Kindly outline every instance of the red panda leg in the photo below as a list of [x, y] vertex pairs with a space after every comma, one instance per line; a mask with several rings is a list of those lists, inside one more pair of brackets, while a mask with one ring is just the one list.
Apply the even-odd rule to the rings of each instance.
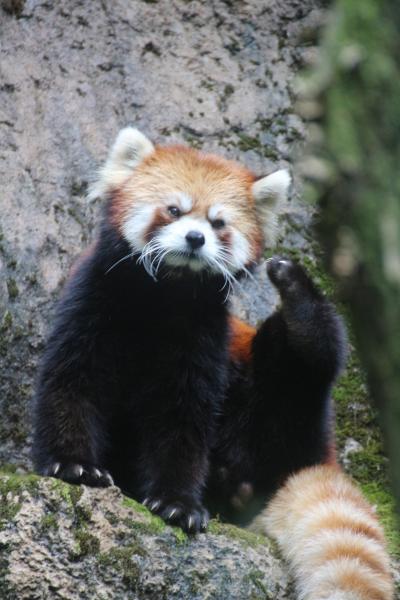
[[247, 386], [242, 389], [241, 395], [250, 397], [246, 410], [251, 411], [251, 416], [246, 418], [249, 424], [244, 444], [250, 447], [252, 456], [257, 456], [254, 467], [255, 484], [268, 494], [272, 493], [288, 475], [304, 467], [325, 463], [332, 457], [332, 442], [331, 432], [333, 419], [330, 395], [331, 387], [343, 364], [346, 351], [346, 336], [342, 321], [331, 304], [317, 288], [302, 267], [289, 260], [274, 258], [267, 263], [268, 276], [281, 294], [281, 308], [261, 325], [252, 342], [251, 360], [248, 365]]
[[290, 474], [306, 467], [326, 463], [332, 456], [332, 416], [330, 392], [334, 380], [344, 361], [346, 340], [343, 326], [333, 307], [315, 286], [303, 268], [289, 260], [274, 258], [267, 263], [268, 276], [281, 294], [282, 308], [268, 318], [255, 333], [235, 320], [231, 320], [231, 367], [229, 392], [224, 406], [214, 458], [213, 478], [209, 487], [216, 501], [222, 497], [227, 509], [218, 511], [230, 518], [243, 485], [250, 484], [255, 494], [237, 517], [240, 522], [245, 522], [277, 489]]
[[321, 465], [302, 470], [291, 476], [275, 495], [261, 514], [255, 519], [250, 528], [254, 531], [269, 535], [276, 539], [285, 558], [289, 563], [295, 579], [299, 600], [392, 600], [394, 594], [388, 556], [386, 552], [383, 532], [371, 507], [352, 483], [336, 466]]
[[[78, 390], [65, 390], [61, 383], [60, 370], [53, 369], [42, 370], [42, 384], [41, 389], [36, 398], [35, 412], [36, 424], [34, 440], [34, 459], [37, 470], [41, 475], [56, 477], [71, 483], [81, 483], [92, 486], [101, 487], [106, 487], [114, 484], [112, 477], [102, 464], [102, 457], [107, 443], [102, 420], [96, 405], [78, 394]], [[74, 376], [78, 377], [81, 372], [75, 366]], [[54, 389], [49, 390], [50, 386]]]

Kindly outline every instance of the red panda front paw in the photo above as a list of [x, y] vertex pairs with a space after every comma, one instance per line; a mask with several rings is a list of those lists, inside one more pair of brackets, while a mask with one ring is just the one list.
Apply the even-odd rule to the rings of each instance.
[[293, 281], [293, 277], [295, 269], [299, 265], [297, 265], [290, 260], [279, 256], [275, 256], [267, 259], [267, 272], [270, 279], [273, 284], [279, 289], [283, 287], [288, 287]]
[[177, 501], [164, 499], [153, 497], [144, 498], [143, 504], [152, 512], [156, 514], [169, 524], [180, 527], [187, 533], [192, 533], [204, 532], [207, 528], [209, 520], [209, 512], [199, 503], [179, 500]]
[[292, 260], [276, 256], [267, 260], [267, 272], [271, 281], [278, 290], [282, 298], [294, 297], [299, 293], [303, 296], [308, 293], [313, 296], [317, 293], [314, 284], [302, 266]]
[[109, 472], [103, 468], [97, 467], [88, 463], [62, 462], [55, 461], [42, 470], [42, 475], [58, 478], [69, 483], [78, 484], [83, 484], [94, 487], [106, 487], [114, 485], [114, 482]]

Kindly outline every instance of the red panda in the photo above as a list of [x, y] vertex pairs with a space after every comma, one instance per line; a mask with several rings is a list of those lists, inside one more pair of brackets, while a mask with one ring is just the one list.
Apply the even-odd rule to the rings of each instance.
[[156, 147], [139, 131], [128, 127], [120, 133], [90, 195], [104, 200], [104, 213], [96, 242], [74, 269], [62, 295], [39, 374], [35, 398], [33, 456], [38, 473], [99, 487], [115, 483], [164, 519], [192, 533], [206, 530], [210, 510], [275, 537], [294, 571], [299, 597], [308, 600], [390, 600], [392, 587], [381, 528], [367, 503], [335, 465], [330, 389], [344, 362], [346, 341], [343, 323], [300, 265], [276, 256], [267, 263], [268, 275], [280, 294], [282, 306], [256, 330], [229, 315], [229, 291], [236, 279], [244, 277], [260, 257], [265, 244], [272, 245], [279, 204], [285, 197], [291, 180], [285, 169], [257, 180], [251, 172], [235, 162], [180, 146]]

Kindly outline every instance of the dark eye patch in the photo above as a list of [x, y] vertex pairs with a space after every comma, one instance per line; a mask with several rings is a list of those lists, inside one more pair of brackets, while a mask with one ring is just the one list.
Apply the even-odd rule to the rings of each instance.
[[167, 207], [169, 214], [175, 218], [179, 218], [181, 215], [181, 210], [176, 206], [175, 206], [172, 205]]
[[222, 219], [217, 219], [213, 221], [212, 222], [212, 227], [215, 229], [222, 229], [226, 224], [224, 220]]

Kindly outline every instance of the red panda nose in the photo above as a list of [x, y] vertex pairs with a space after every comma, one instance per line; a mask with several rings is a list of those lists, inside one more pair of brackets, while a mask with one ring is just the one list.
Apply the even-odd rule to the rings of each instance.
[[199, 231], [194, 230], [190, 231], [186, 234], [186, 239], [191, 249], [196, 249], [201, 247], [205, 242], [205, 238], [203, 234]]

